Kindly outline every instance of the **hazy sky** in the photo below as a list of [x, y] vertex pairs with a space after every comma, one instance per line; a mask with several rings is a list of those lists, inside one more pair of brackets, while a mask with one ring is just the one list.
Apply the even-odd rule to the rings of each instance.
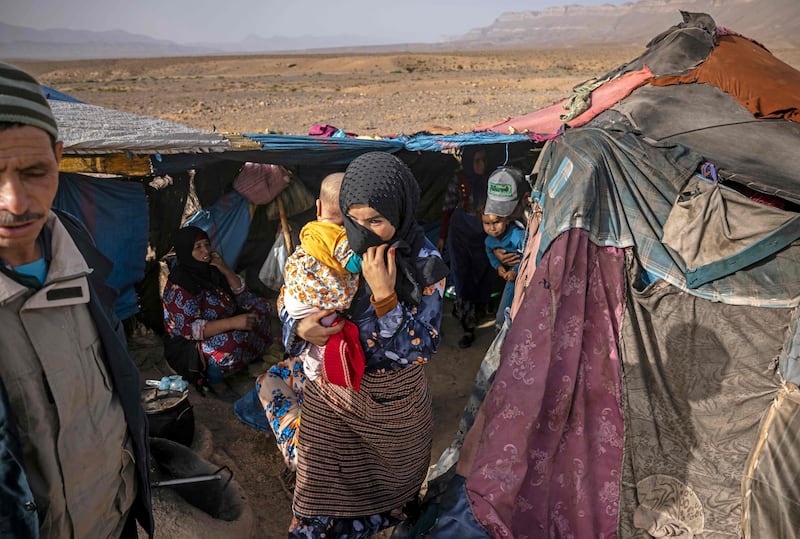
[[507, 11], [536, 11], [549, 7], [568, 5], [622, 4], [624, 0], [405, 0], [393, 2], [382, 0], [287, 0], [281, 1], [263, 0], [0, 0], [0, 22], [39, 29], [58, 28], [101, 31], [123, 29], [129, 32], [181, 43], [204, 42], [236, 42], [251, 34], [263, 37], [339, 36], [362, 36], [375, 41], [365, 44], [416, 42], [436, 42], [460, 35], [473, 28], [487, 26], [500, 14]]

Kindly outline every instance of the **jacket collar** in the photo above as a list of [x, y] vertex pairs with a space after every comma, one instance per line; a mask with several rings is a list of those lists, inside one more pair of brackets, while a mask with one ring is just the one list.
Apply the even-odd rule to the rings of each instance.
[[[58, 299], [55, 304], [49, 305], [64, 304], [65, 298], [68, 303], [78, 303], [85, 302], [88, 298], [88, 289], [84, 279], [91, 271], [77, 247], [67, 231], [55, 215], [51, 212], [39, 238], [42, 243], [43, 257], [49, 262], [47, 276], [42, 289], [48, 289], [46, 295]], [[0, 273], [0, 303], [3, 303], [23, 293], [29, 289], [4, 273]], [[75, 279], [83, 280], [82, 284], [76, 283], [72, 286], [67, 286]], [[53, 292], [53, 289], [72, 289], [60, 292]], [[80, 287], [82, 292], [78, 293], [76, 287]]]

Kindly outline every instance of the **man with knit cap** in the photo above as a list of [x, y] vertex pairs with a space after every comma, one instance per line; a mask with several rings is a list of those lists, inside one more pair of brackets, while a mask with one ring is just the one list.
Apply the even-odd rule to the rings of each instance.
[[74, 217], [51, 208], [58, 185], [58, 170], [62, 148], [55, 119], [36, 79], [12, 65], [0, 63], [0, 350], [0, 537], [137, 537], [137, 520], [148, 535], [154, 534], [148, 475], [147, 424], [140, 400], [139, 373], [128, 352], [121, 324], [112, 311], [115, 292], [105, 283], [112, 265], [96, 248], [86, 229]]

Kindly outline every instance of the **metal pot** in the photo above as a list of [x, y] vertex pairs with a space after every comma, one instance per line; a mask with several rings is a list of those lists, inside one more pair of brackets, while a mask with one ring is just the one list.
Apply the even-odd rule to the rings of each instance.
[[142, 404], [146, 414], [149, 426], [149, 436], [168, 439], [188, 447], [192, 444], [195, 427], [193, 408], [188, 399], [188, 391], [177, 392], [155, 388], [147, 388], [142, 391]]

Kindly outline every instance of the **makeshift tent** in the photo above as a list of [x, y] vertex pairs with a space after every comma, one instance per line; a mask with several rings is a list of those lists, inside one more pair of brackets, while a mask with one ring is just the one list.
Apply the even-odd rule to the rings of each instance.
[[[683, 21], [654, 38], [640, 57], [597, 79], [600, 84], [573, 97], [590, 101], [571, 120], [553, 118], [564, 113], [563, 106], [484, 127], [526, 133], [532, 138], [549, 141], [540, 155], [532, 198], [542, 222], [530, 229], [525, 262], [535, 265], [531, 279], [517, 285], [523, 294], [519, 308], [486, 357], [458, 436], [429, 476], [430, 513], [439, 513], [418, 526], [432, 529], [427, 537], [794, 537], [800, 527], [800, 390], [800, 166], [793, 156], [799, 146], [800, 74], [748, 39], [716, 25], [709, 15], [682, 12]], [[647, 68], [654, 74], [619, 91], [609, 86]]]
[[[170, 252], [174, 231], [188, 219], [207, 229], [228, 263], [245, 274], [251, 286], [259, 286], [256, 276], [276, 236], [279, 201], [289, 225], [297, 231], [313, 214], [313, 203], [324, 175], [344, 169], [351, 160], [367, 151], [385, 151], [397, 154], [408, 163], [420, 183], [423, 201], [418, 218], [433, 230], [438, 223], [443, 193], [458, 164], [448, 152], [469, 144], [506, 144], [510, 160], [524, 156], [532, 166], [534, 144], [523, 134], [471, 133], [460, 135], [419, 134], [385, 139], [361, 138], [350, 136], [315, 136], [260, 134], [233, 135], [207, 132], [176, 123], [87, 104], [51, 88], [43, 87], [59, 126], [65, 152], [60, 168], [64, 180], [55, 204], [74, 214], [104, 239], [99, 242], [101, 250], [115, 262], [113, 280], [121, 295], [115, 310], [122, 319], [143, 310], [140, 315], [150, 328], [161, 329], [161, 259]], [[258, 190], [239, 188], [249, 201], [236, 194], [234, 183], [245, 166], [284, 166], [293, 180], [279, 189]], [[263, 193], [280, 194], [279, 199], [264, 205]], [[112, 199], [128, 207], [124, 212], [112, 203]], [[100, 200], [103, 212], [94, 207]]]
[[123, 320], [139, 312], [139, 300], [135, 287], [144, 278], [148, 239], [148, 208], [145, 190], [141, 183], [125, 181], [131, 177], [144, 177], [153, 175], [151, 157], [158, 159], [162, 155], [189, 152], [221, 152], [230, 149], [230, 143], [219, 134], [205, 132], [175, 123], [86, 104], [62, 92], [43, 87], [59, 128], [59, 137], [64, 146], [59, 189], [53, 205], [75, 215], [88, 227], [101, 251], [115, 263], [109, 281], [120, 293], [115, 305], [116, 314]]

